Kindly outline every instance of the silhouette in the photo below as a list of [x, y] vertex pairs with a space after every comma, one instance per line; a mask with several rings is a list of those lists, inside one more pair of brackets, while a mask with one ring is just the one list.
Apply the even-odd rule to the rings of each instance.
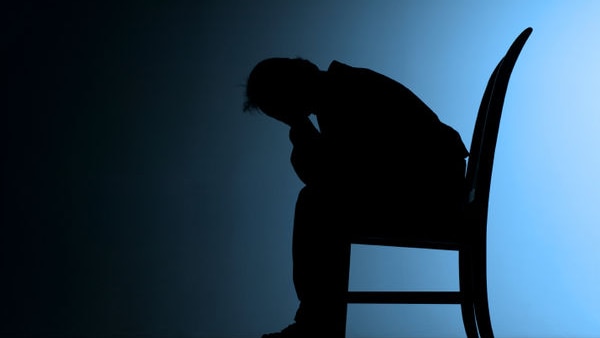
[[[369, 69], [353, 67], [333, 60], [327, 70], [321, 70], [310, 61], [300, 58], [269, 58], [258, 63], [251, 72], [247, 81], [244, 111], [258, 110], [290, 127], [289, 137], [293, 146], [291, 164], [304, 185], [296, 200], [292, 249], [294, 286], [300, 303], [292, 324], [280, 332], [262, 335], [269, 338], [322, 336], [343, 338], [346, 312], [348, 245], [350, 238], [357, 236], [422, 236], [432, 233], [460, 233], [460, 219], [464, 205], [466, 160], [468, 152], [458, 133], [443, 122], [420, 98], [399, 82]], [[315, 114], [318, 127], [308, 117]]]

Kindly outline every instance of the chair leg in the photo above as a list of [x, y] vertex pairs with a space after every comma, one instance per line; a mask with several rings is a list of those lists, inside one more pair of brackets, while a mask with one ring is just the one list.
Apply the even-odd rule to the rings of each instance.
[[346, 338], [347, 316], [348, 304], [347, 293], [349, 290], [349, 276], [351, 260], [351, 249], [352, 245], [350, 241], [348, 241], [343, 253], [345, 258], [345, 267], [344, 274], [345, 274], [344, 278], [346, 282], [345, 286], [346, 294], [346, 299], [344, 299], [343, 313], [340, 316], [340, 322], [338, 326], [339, 337]]
[[481, 338], [494, 338], [494, 335], [492, 327], [490, 314], [488, 297], [487, 290], [487, 279], [484, 272], [478, 279], [478, 285], [476, 289], [475, 306], [475, 311], [477, 322], [478, 327]]
[[487, 284], [487, 267], [486, 246], [485, 240], [475, 249], [477, 254], [474, 257], [473, 265], [474, 289], [474, 307], [479, 334], [481, 338], [494, 338], [494, 335], [492, 327], [489, 306]]
[[463, 322], [466, 334], [468, 338], [479, 338], [478, 333], [473, 304], [469, 302], [461, 303], [461, 309]]
[[461, 311], [465, 332], [468, 338], [479, 338], [474, 303], [475, 292], [474, 287], [473, 265], [471, 253], [466, 250], [459, 252], [459, 286], [463, 296], [463, 300], [461, 304]]

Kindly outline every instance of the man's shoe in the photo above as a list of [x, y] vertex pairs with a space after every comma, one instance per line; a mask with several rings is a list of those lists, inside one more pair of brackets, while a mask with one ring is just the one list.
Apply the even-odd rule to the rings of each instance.
[[262, 335], [262, 338], [304, 338], [308, 337], [306, 330], [296, 323], [290, 325], [281, 331], [280, 332], [265, 334]]

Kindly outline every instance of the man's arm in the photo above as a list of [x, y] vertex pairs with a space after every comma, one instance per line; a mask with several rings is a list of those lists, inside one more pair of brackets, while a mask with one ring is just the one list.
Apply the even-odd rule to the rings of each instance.
[[306, 184], [320, 184], [323, 180], [323, 174], [325, 155], [325, 151], [322, 137], [308, 117], [291, 126], [290, 131], [290, 139], [293, 145], [291, 157], [291, 162], [294, 169], [299, 178]]

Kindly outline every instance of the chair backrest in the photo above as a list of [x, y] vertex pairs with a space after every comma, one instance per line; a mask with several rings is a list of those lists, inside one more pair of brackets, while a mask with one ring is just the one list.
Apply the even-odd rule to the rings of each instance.
[[477, 116], [471, 143], [466, 176], [467, 182], [467, 212], [471, 222], [481, 230], [486, 231], [489, 199], [492, 171], [496, 145], [502, 111], [509, 80], [516, 61], [524, 45], [532, 31], [532, 27], [528, 27], [516, 38], [496, 67], [491, 75], [483, 95]]

